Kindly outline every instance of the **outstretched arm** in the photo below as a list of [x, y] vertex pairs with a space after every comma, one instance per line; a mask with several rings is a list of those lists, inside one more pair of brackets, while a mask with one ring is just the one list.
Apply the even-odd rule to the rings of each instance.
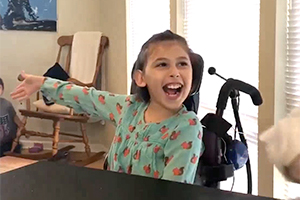
[[81, 113], [86, 113], [93, 116], [100, 116], [117, 124], [124, 109], [129, 103], [132, 103], [133, 99], [131, 96], [119, 95], [112, 94], [108, 92], [103, 91], [99, 91], [94, 88], [81, 87], [68, 82], [55, 79], [38, 76], [29, 75], [24, 73], [22, 73], [24, 80], [11, 94], [12, 98], [20, 101], [28, 98], [34, 93], [40, 90], [47, 96], [49, 96], [56, 100], [56, 103], [72, 107], [76, 112]]
[[127, 106], [130, 96], [122, 95], [113, 94], [105, 91], [99, 91], [92, 87], [91, 88], [78, 86], [73, 84], [69, 82], [57, 80], [55, 79], [47, 78], [41, 88], [42, 92], [46, 95], [51, 97], [59, 104], [69, 106], [75, 109], [76, 112], [81, 113], [86, 113], [93, 116], [101, 116], [108, 120], [112, 120], [115, 124], [119, 123], [120, 117], [124, 108]]

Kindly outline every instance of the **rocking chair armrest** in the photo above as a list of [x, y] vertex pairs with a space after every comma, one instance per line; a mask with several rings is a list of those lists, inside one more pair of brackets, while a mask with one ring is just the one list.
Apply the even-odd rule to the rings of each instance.
[[82, 83], [82, 82], [74, 78], [69, 78], [68, 81], [74, 83], [76, 85], [90, 87], [94, 86], [93, 85], [92, 83], [85, 84], [87, 83]]

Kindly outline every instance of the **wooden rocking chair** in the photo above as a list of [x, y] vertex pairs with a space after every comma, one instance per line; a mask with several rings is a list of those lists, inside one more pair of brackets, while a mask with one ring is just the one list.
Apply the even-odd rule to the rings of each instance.
[[[26, 100], [26, 109], [19, 110], [22, 116], [25, 116], [22, 120], [23, 124], [18, 130], [12, 146], [11, 153], [13, 152], [19, 142], [21, 136], [25, 135], [27, 137], [31, 136], [35, 136], [48, 137], [53, 138], [52, 145], [52, 154], [50, 154], [50, 157], [55, 155], [58, 151], [58, 142], [83, 142], [85, 146], [85, 152], [90, 158], [91, 150], [88, 142], [88, 138], [86, 132], [86, 125], [89, 119], [87, 116], [74, 113], [72, 108], [64, 107], [70, 110], [68, 113], [60, 113], [45, 111], [37, 108], [35, 111], [31, 109], [31, 105], [30, 100]], [[72, 73], [69, 72], [77, 69], [71, 69], [72, 65], [71, 65], [73, 53], [72, 48], [74, 35], [68, 36], [62, 36], [58, 38], [58, 45], [60, 46], [56, 62], [59, 63], [61, 56], [63, 47], [68, 47], [68, 52], [66, 58], [65, 70], [70, 76], [69, 81], [77, 85], [97, 88], [97, 82], [99, 78], [99, 75], [101, 75], [101, 90], [105, 89], [103, 85], [105, 81], [104, 69], [103, 64], [103, 58], [105, 50], [108, 48], [109, 42], [108, 37], [101, 35], [100, 44], [98, 52], [97, 62], [96, 66], [81, 66], [85, 68], [89, 67], [94, 72], [90, 81], [81, 82], [77, 77], [72, 77]], [[41, 132], [26, 130], [26, 124], [28, 118], [38, 118], [53, 121], [53, 134], [41, 133]], [[60, 125], [63, 120], [79, 123], [82, 135], [78, 135], [69, 133], [65, 133], [60, 131]], [[69, 140], [59, 140], [59, 135], [63, 135], [74, 138]], [[37, 94], [37, 101], [44, 101], [40, 97], [40, 91]], [[42, 158], [39, 156], [38, 158], [32, 155], [33, 159], [37, 159], [45, 159], [45, 156]], [[49, 152], [46, 157], [49, 158]], [[80, 32], [85, 34], [88, 32]], [[77, 52], [76, 56], [80, 56]]]

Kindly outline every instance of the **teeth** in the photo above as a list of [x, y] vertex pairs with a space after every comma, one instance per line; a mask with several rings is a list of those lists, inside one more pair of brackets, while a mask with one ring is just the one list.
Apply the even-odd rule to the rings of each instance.
[[170, 89], [177, 89], [181, 87], [183, 85], [179, 84], [171, 84], [167, 85], [167, 88]]

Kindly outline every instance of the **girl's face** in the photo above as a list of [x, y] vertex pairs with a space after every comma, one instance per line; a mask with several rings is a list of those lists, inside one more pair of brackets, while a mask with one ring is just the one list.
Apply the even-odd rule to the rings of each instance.
[[181, 108], [182, 104], [189, 94], [191, 89], [192, 81], [192, 66], [188, 54], [182, 45], [177, 42], [171, 41], [164, 41], [166, 42], [161, 42], [150, 45], [148, 53], [148, 57], [146, 65], [143, 72], [139, 71], [136, 76], [136, 82], [139, 87], [143, 87], [147, 86], [150, 96], [150, 102], [153, 103], [154, 102], [159, 105], [166, 109], [174, 111]]

